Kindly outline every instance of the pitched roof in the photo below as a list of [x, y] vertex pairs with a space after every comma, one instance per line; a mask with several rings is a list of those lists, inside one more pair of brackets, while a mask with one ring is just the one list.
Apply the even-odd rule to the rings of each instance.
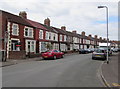
[[92, 37], [87, 37], [91, 40], [94, 41], [96, 39]]
[[57, 31], [50, 26], [44, 25], [46, 24], [41, 24], [41, 25], [51, 32], [58, 33]]
[[28, 22], [33, 26], [40, 29], [47, 30], [42, 24], [31, 20], [26, 19], [27, 23]]
[[20, 17], [20, 16], [9, 13], [4, 11], [0, 10], [0, 12], [2, 12], [3, 17], [7, 19], [8, 21], [20, 24], [28, 26], [33, 27], [32, 25], [25, 20], [25, 18]]
[[66, 31], [55, 27], [51, 27], [54, 29], [59, 33], [62, 34], [67, 35]]

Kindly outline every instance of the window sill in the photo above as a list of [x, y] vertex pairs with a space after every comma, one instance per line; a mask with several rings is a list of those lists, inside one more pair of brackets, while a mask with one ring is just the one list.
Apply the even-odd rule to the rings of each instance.
[[19, 36], [19, 34], [11, 34], [14, 36]]
[[26, 38], [32, 38], [34, 37], [27, 36], [23, 36]]

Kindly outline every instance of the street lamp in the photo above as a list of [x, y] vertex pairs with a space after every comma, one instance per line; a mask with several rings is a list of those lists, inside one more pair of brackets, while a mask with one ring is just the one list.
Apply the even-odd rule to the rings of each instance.
[[106, 8], [106, 14], [107, 26], [107, 64], [109, 64], [108, 55], [108, 7], [106, 6], [98, 6], [98, 8]]

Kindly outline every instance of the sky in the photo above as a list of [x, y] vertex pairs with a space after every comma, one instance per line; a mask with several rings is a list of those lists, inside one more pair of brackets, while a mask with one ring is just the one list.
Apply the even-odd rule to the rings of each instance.
[[28, 19], [42, 23], [44, 23], [44, 19], [49, 18], [51, 22], [51, 26], [58, 27], [56, 28], [61, 28], [61, 26], [66, 26], [67, 30], [70, 31], [76, 30], [78, 34], [81, 34], [82, 31], [85, 31], [87, 36], [88, 35], [91, 34], [94, 38], [94, 35], [98, 35], [98, 37], [106, 38], [107, 34], [106, 21], [106, 8], [96, 8], [99, 6], [107, 6], [108, 8], [109, 21], [108, 28], [109, 39], [112, 40], [118, 40], [118, 0], [0, 0], [0, 10], [3, 10], [12, 13], [16, 15], [19, 15], [19, 12], [22, 11], [26, 11], [27, 13], [27, 17]]

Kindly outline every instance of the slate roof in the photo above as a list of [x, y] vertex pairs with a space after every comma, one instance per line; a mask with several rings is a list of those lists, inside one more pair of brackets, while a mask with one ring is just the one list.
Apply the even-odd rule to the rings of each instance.
[[64, 30], [54, 27], [51, 28], [55, 29], [58, 33], [65, 35], [67, 35], [67, 32]]
[[20, 24], [32, 27], [34, 27], [29, 23], [23, 18], [17, 15], [12, 14], [4, 11], [0, 10], [1, 13], [2, 11], [2, 16], [8, 20], [8, 21]]
[[56, 30], [49, 26], [42, 24], [41, 25], [43, 26], [48, 30], [51, 32], [58, 33]]
[[88, 35], [88, 39], [92, 41], [96, 40], [95, 39], [94, 37], [89, 37]]
[[26, 19], [27, 23], [28, 22], [33, 26], [40, 29], [47, 30], [49, 29], [47, 29], [40, 23], [30, 20]]

